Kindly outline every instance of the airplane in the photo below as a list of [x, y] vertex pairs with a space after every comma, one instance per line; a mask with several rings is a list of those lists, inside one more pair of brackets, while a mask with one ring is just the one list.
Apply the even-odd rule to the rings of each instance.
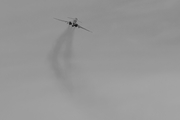
[[75, 18], [67, 17], [74, 20], [73, 21], [69, 21], [63, 20], [57, 18], [53, 18], [59, 21], [65, 22], [73, 27], [77, 27], [85, 30], [89, 32], [93, 32], [83, 27], [78, 24], [77, 25], [77, 21], [82, 22], [77, 19], [79, 18]]

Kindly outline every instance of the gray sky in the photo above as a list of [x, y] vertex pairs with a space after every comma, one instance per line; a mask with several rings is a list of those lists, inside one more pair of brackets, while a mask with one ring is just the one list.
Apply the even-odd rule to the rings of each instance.
[[[180, 104], [179, 88], [180, 70], [180, 44], [179, 40], [180, 36], [180, 17], [179, 13], [180, 9], [180, 2], [176, 0], [110, 0], [53, 0], [49, 1], [41, 0], [15, 0], [0, 0], [0, 15], [1, 13], [0, 30], [0, 54], [1, 58], [0, 63], [0, 119], [4, 120], [8, 120], [12, 119], [16, 120], [29, 120], [36, 119], [41, 120], [58, 119], [71, 120], [69, 119], [85, 120], [102, 120], [117, 120], [121, 119], [126, 120], [132, 120], [136, 119], [141, 120], [162, 120], [176, 120], [180, 118], [179, 112]], [[76, 28], [73, 38], [73, 52], [72, 59], [73, 67], [71, 77], [75, 88], [73, 96], [65, 90], [60, 88], [64, 85], [58, 82], [48, 58], [49, 53], [53, 50], [57, 39], [61, 37], [63, 32], [67, 29], [67, 25], [53, 19], [54, 17], [66, 20], [70, 17], [78, 17], [82, 26], [94, 32], [90, 33], [81, 29]]]

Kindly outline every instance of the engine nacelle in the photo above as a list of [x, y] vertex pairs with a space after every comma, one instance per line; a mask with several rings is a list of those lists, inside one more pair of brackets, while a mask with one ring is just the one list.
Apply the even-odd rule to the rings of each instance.
[[78, 27], [78, 24], [73, 24], [72, 27]]
[[78, 27], [78, 24], [73, 25], [76, 27]]
[[70, 25], [72, 25], [72, 22], [67, 23]]

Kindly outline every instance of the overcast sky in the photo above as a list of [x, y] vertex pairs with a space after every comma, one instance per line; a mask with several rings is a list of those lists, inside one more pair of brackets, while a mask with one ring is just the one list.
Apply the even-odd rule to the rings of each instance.
[[[180, 9], [180, 0], [83, 0], [0, 0], [0, 44], [0, 107], [0, 120], [30, 120], [34, 119], [41, 120], [57, 119], [66, 120], [74, 119], [81, 120], [143, 120], [175, 120], [180, 119], [180, 98], [179, 94], [180, 66], [180, 17], [179, 13]], [[66, 71], [62, 70], [68, 77], [68, 79], [61, 78], [58, 74], [61, 70], [61, 66], [58, 65], [59, 59], [58, 52], [55, 50], [61, 51], [61, 43], [65, 46], [72, 45], [72, 48], [66, 48], [72, 52], [68, 58], [64, 57], [60, 59], [67, 61], [70, 60], [72, 67]], [[92, 33], [77, 28], [69, 33], [68, 25], [53, 19], [54, 17], [65, 20], [70, 20], [66, 17], [76, 17], [83, 22], [78, 24], [94, 32]], [[71, 93], [63, 80], [72, 85]], [[58, 42], [66, 39], [71, 40], [73, 43]], [[52, 57], [53, 61], [48, 59]]]

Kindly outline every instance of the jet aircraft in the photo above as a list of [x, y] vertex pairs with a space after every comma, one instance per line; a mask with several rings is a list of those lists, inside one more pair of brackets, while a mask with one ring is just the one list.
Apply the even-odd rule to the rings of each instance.
[[77, 21], [81, 22], [77, 19], [79, 18], [75, 18], [67, 17], [74, 20], [73, 21], [69, 21], [63, 20], [57, 18], [53, 18], [59, 21], [65, 22], [73, 27], [77, 27], [83, 29], [90, 32], [93, 32], [83, 27], [78, 24], [77, 25]]

